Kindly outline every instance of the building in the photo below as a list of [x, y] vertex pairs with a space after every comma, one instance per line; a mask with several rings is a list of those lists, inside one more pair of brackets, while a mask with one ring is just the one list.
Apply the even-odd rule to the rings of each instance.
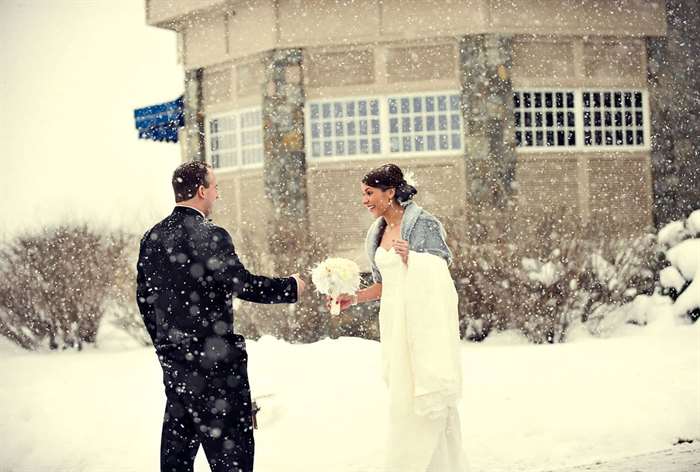
[[371, 218], [360, 204], [359, 180], [367, 170], [389, 161], [414, 171], [419, 184], [418, 202], [439, 216], [458, 221], [466, 214], [501, 217], [510, 210], [524, 221], [549, 209], [566, 208], [583, 221], [612, 234], [630, 234], [652, 223], [651, 129], [647, 78], [647, 39], [666, 34], [665, 3], [636, 0], [451, 0], [433, 1], [403, 0], [240, 0], [146, 0], [147, 24], [177, 31], [180, 56], [187, 78], [185, 98], [191, 117], [183, 134], [183, 159], [197, 157], [203, 147], [206, 159], [218, 168], [219, 184], [226, 203], [217, 219], [234, 231], [260, 236], [274, 232], [280, 241], [293, 238], [295, 230], [312, 233], [331, 241], [335, 252], [364, 260], [360, 249]]

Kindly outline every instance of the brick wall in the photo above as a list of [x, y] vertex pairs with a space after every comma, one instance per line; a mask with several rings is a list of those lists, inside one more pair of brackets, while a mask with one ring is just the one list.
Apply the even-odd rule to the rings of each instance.
[[638, 154], [620, 153], [606, 156], [593, 156], [588, 159], [590, 180], [588, 192], [590, 205], [591, 221], [597, 225], [607, 228], [606, 234], [610, 235], [621, 234], [633, 234], [652, 226], [651, 209], [651, 192], [650, 157], [646, 154]]

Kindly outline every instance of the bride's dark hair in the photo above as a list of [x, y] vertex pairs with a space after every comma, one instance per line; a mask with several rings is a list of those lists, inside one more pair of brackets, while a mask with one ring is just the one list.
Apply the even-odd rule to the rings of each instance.
[[400, 203], [411, 200], [417, 192], [416, 188], [406, 182], [404, 178], [402, 170], [396, 165], [391, 163], [383, 165], [372, 170], [363, 177], [362, 182], [366, 185], [371, 187], [378, 188], [385, 191], [391, 188], [395, 188], [395, 199]]

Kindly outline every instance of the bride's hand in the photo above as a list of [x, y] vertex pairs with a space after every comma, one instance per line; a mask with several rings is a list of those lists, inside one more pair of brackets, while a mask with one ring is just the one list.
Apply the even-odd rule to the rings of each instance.
[[394, 251], [400, 256], [404, 264], [407, 264], [409, 252], [409, 245], [408, 241], [404, 240], [394, 240], [393, 245]]
[[[337, 297], [335, 301], [340, 305], [340, 311], [343, 311], [353, 304], [354, 295], [342, 294]], [[326, 308], [330, 310], [330, 306], [332, 302], [331, 297], [327, 295], [326, 300]]]

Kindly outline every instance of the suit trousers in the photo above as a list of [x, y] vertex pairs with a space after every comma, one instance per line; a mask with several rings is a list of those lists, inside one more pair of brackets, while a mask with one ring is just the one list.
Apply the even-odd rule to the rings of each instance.
[[163, 367], [166, 399], [161, 441], [161, 472], [192, 472], [196, 455], [201, 443], [212, 472], [253, 472], [254, 445], [250, 390], [247, 374], [247, 357], [244, 352], [238, 356], [235, 365], [224, 363], [227, 368], [215, 368], [208, 370], [186, 370], [188, 366], [179, 362], [161, 362]]

